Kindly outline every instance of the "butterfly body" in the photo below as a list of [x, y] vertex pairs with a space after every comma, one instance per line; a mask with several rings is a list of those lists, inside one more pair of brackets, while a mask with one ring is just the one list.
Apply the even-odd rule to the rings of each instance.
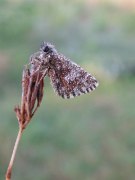
[[35, 54], [30, 58], [34, 65], [37, 63], [41, 64], [42, 67], [42, 71], [47, 71], [47, 74], [50, 78], [53, 88], [57, 94], [63, 98], [69, 98], [81, 95], [89, 92], [94, 90], [98, 85], [98, 83], [96, 79], [82, 68], [78, 65], [67, 58], [62, 54], [58, 53], [57, 51], [52, 44], [48, 43], [43, 43], [41, 46], [40, 51]]

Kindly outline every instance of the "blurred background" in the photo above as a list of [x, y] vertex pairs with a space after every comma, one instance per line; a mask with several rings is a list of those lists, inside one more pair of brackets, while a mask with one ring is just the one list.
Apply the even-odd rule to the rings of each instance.
[[59, 52], [70, 58], [96, 77], [101, 84], [95, 91], [90, 94], [80, 96], [70, 100], [65, 100], [55, 95], [50, 84], [49, 78], [45, 78], [44, 98], [41, 106], [24, 133], [18, 151], [13, 170], [13, 180], [20, 180], [100, 180], [135, 180], [135, 1], [133, 0], [69, 0], [38, 0], [0, 0], [0, 179], [4, 179], [4, 175], [9, 161], [18, 130], [18, 123], [14, 111], [14, 106], [20, 103], [21, 93], [21, 76], [24, 65], [28, 63], [29, 57], [31, 54], [39, 50], [40, 45], [43, 40], [53, 43]]

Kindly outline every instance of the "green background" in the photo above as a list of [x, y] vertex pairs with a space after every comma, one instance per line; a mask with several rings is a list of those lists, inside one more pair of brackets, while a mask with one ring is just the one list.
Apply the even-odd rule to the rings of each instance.
[[70, 100], [65, 100], [55, 95], [52, 88], [48, 76], [45, 80], [44, 99], [40, 107], [29, 125], [25, 131], [21, 140], [13, 169], [12, 180], [100, 180], [135, 180], [135, 5], [125, 0], [116, 3], [112, 1], [67, 0], [17, 0], [1, 0], [0, 3], [0, 180], [4, 179], [5, 174], [18, 130], [18, 124], [15, 114], [13, 110], [15, 105], [19, 104], [21, 96], [21, 76], [24, 65], [28, 63], [29, 57], [31, 54], [39, 50], [40, 45], [43, 40], [48, 41], [54, 44], [57, 50], [74, 61], [96, 77], [101, 85], [95, 91], [90, 94], [80, 96]]

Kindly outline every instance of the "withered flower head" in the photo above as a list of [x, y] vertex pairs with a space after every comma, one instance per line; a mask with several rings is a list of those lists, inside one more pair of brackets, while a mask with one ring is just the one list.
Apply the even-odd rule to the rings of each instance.
[[45, 72], [42, 72], [41, 67], [41, 63], [39, 62], [33, 66], [33, 70], [30, 66], [30, 70], [27, 65], [23, 71], [22, 80], [22, 94], [21, 107], [17, 106], [16, 108], [15, 106], [15, 111], [17, 116], [18, 122], [19, 120], [19, 125], [25, 128], [26, 126], [30, 121], [37, 109], [40, 105], [43, 97], [43, 93], [44, 81]]

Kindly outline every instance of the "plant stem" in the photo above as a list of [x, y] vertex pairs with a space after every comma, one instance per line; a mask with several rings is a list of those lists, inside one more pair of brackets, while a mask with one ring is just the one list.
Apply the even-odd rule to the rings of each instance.
[[13, 164], [15, 159], [16, 153], [18, 146], [20, 140], [22, 135], [23, 129], [20, 125], [19, 129], [15, 144], [13, 150], [10, 161], [8, 167], [6, 174], [6, 180], [11, 180], [11, 176]]

